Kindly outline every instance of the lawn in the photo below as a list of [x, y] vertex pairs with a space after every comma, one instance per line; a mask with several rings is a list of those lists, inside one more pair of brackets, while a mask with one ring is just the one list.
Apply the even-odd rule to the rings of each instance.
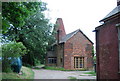
[[[32, 71], [33, 70], [27, 67], [22, 66], [22, 70], [21, 68], [22, 74], [21, 75], [16, 73], [2, 73], [2, 79], [30, 79], [34, 79], [34, 72]], [[10, 80], [12, 81], [14, 80]], [[21, 81], [23, 80], [19, 80]], [[24, 81], [25, 81], [26, 80], [24, 80]], [[27, 81], [28, 81], [29, 80], [27, 80]]]
[[78, 79], [76, 77], [70, 76], [69, 75], [68, 79]]
[[93, 71], [84, 73], [85, 74], [90, 74], [90, 76], [96, 76], [96, 73]]
[[53, 67], [45, 66], [44, 69], [53, 70], [66, 71], [86, 71], [86, 69], [82, 68], [84, 69], [74, 70], [67, 70], [61, 67], [62, 68], [58, 67]]

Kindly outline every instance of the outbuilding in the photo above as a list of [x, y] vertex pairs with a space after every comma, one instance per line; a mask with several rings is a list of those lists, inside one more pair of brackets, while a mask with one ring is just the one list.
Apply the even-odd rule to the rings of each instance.
[[97, 64], [97, 79], [120, 79], [120, 0], [118, 0], [117, 5], [117, 7], [112, 10], [106, 17], [99, 21], [103, 23], [103, 24], [95, 28], [96, 34], [96, 48]]

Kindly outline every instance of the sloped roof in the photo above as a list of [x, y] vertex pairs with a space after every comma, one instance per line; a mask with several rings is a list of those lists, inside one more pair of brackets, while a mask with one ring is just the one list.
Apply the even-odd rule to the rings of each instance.
[[103, 21], [108, 18], [120, 12], [120, 5], [115, 8], [107, 15], [101, 20], [100, 21], [100, 22]]
[[62, 36], [62, 40], [60, 40], [60, 43], [65, 42], [78, 32], [80, 30], [76, 30], [76, 31], [70, 33], [63, 37]]
[[68, 34], [62, 38], [62, 41], [61, 39], [59, 43], [63, 43], [67, 41], [68, 40], [77, 33], [80, 32], [93, 44], [94, 44], [83, 32], [79, 29], [75, 31]]

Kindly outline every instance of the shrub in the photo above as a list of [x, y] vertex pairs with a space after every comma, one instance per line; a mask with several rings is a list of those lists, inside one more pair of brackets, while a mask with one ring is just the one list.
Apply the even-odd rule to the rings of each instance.
[[1, 46], [2, 50], [2, 71], [5, 72], [10, 72], [11, 70], [11, 65], [10, 64], [12, 60], [12, 58], [16, 58], [21, 56], [25, 54], [26, 54], [27, 50], [26, 52], [26, 48], [21, 42], [17, 43], [14, 42], [7, 44], [4, 44]]

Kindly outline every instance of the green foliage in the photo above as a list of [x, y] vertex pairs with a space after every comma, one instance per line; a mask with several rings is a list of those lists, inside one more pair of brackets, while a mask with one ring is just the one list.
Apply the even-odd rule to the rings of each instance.
[[84, 73], [85, 74], [92, 74], [89, 76], [96, 76], [96, 73], [93, 71]]
[[4, 33], [6, 33], [6, 30], [7, 32], [10, 27], [10, 23], [11, 24], [16, 28], [20, 28], [19, 29], [23, 26], [24, 26], [25, 22], [25, 19], [31, 15], [35, 13], [33, 12], [37, 12], [35, 11], [38, 10], [42, 11], [43, 9], [43, 7], [39, 7], [39, 5], [43, 5], [43, 3], [39, 2], [33, 2], [35, 3], [31, 2], [2, 2], [2, 20], [3, 26], [2, 24], [3, 32]]
[[25, 54], [26, 54], [26, 48], [20, 41], [19, 43], [15, 43], [3, 44], [2, 47], [2, 57], [4, 58], [15, 57], [19, 57]]
[[96, 56], [93, 57], [94, 63], [96, 63]]
[[95, 53], [94, 50], [94, 46], [92, 46], [92, 52], [93, 58]]
[[30, 64], [30, 65], [34, 65], [40, 62], [43, 63], [44, 63], [45, 59], [45, 55], [47, 50], [48, 44], [49, 41], [52, 40], [51, 31], [52, 26], [51, 25], [49, 22], [49, 19], [45, 18], [43, 11], [47, 10], [46, 5], [46, 3], [42, 2], [3, 2], [2, 7], [2, 12], [3, 10], [2, 21], [3, 25], [2, 30], [3, 34], [2, 35], [2, 39], [4, 39], [3, 42], [5, 39], [5, 43], [7, 41], [11, 41], [22, 42], [25, 47], [29, 50], [28, 54], [24, 56], [24, 60], [23, 61]]
[[78, 70], [73, 70], [65, 69], [61, 67], [52, 67], [46, 66], [43, 68], [50, 70], [54, 70], [67, 71], [85, 71], [87, 70], [83, 68]]
[[[20, 81], [32, 81], [33, 78], [34, 80], [34, 71], [33, 73], [32, 69], [28, 68], [29, 67], [22, 66], [21, 72], [22, 70], [22, 75], [18, 75], [17, 73], [10, 72], [12, 73], [2, 73], [2, 79], [9, 79], [9, 81], [13, 81], [15, 80], [16, 81], [16, 79], [20, 79], [17, 81], [21, 80]], [[10, 80], [10, 79], [11, 79], [12, 80]], [[25, 80], [25, 79], [26, 79], [27, 80]], [[32, 80], [29, 80], [30, 79]]]
[[50, 70], [56, 70], [65, 71], [65, 69], [61, 67], [62, 68], [54, 67], [45, 66], [44, 68]]
[[[50, 30], [51, 32], [51, 26], [52, 28], [51, 24], [48, 24], [49, 20], [44, 17], [44, 15], [39, 12], [34, 15], [29, 17], [26, 21], [26, 23], [24, 27], [20, 32], [19, 39], [18, 41], [24, 42], [23, 43], [27, 48], [27, 49], [31, 50], [29, 52], [29, 57], [27, 54], [27, 58], [30, 58], [28, 57], [32, 58], [31, 62], [32, 61], [31, 63], [30, 60], [28, 60], [31, 65], [36, 65], [36, 62], [37, 64], [39, 60], [41, 63], [44, 63], [45, 59], [45, 55], [47, 50], [46, 51], [48, 44], [49, 40], [51, 40], [51, 34]], [[25, 33], [27, 34], [24, 34]]]
[[9, 58], [19, 57], [25, 54], [26, 54], [27, 50], [26, 52], [26, 48], [21, 42], [17, 43], [12, 42], [12, 43], [2, 45], [1, 47], [2, 49], [2, 59], [3, 57], [2, 62], [2, 71], [5, 72], [11, 72], [12, 71], [11, 68], [10, 64], [12, 59]]
[[76, 77], [70, 76], [69, 75], [68, 79], [78, 79]]
[[93, 60], [95, 64], [96, 62], [96, 55], [94, 54], [96, 54], [94, 50], [94, 46], [93, 45], [92, 50]]
[[13, 40], [11, 41], [16, 40], [20, 39], [19, 38], [19, 32], [20, 34], [19, 30], [20, 32], [24, 27], [24, 26], [26, 23], [26, 19], [35, 14], [39, 11], [40, 13], [45, 10], [46, 10], [46, 3], [40, 2], [2, 2], [2, 33], [5, 39], [5, 35], [8, 39], [9, 40]]

